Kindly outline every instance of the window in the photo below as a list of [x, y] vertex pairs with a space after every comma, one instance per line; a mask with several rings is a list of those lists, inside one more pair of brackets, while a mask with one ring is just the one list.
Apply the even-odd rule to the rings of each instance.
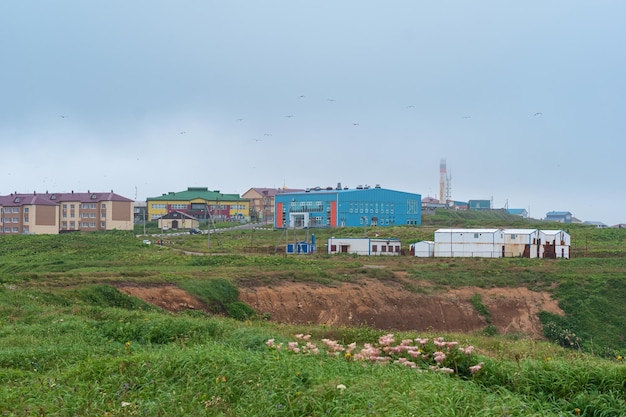
[[511, 240], [515, 240], [517, 237], [517, 235], [515, 234], [511, 234], [510, 237]]
[[61, 226], [62, 229], [67, 229], [67, 223], [66, 221], [62, 221]]
[[75, 209], [75, 205], [74, 204], [70, 204], [70, 209], [73, 210]]
[[19, 213], [20, 211], [19, 207], [13, 207], [12, 210], [13, 213]]
[[106, 224], [105, 222], [101, 222], [100, 224], [100, 228], [104, 229], [106, 228]]
[[106, 210], [106, 205], [107, 204], [103, 203], [102, 202], [101, 207], [102, 210]]
[[25, 215], [23, 221], [24, 223], [28, 223], [29, 222], [29, 218], [28, 215]]
[[75, 223], [74, 221], [70, 221], [70, 228], [73, 229], [75, 228]]
[[66, 218], [67, 217], [67, 213], [65, 212], [62, 213], [62, 218]]
[[336, 252], [337, 250], [337, 245], [333, 245], [335, 244], [331, 245], [330, 250], [332, 252]]
[[382, 253], [386, 253], [387, 249], [386, 245], [382, 244], [384, 245], [381, 245], [381, 251]]
[[96, 213], [92, 213], [94, 212], [90, 213], [89, 212], [89, 217], [92, 218], [96, 218]]
[[70, 218], [75, 218], [75, 213], [73, 212], [70, 213]]
[[62, 208], [65, 209], [67, 209], [67, 204], [62, 204]]
[[12, 229], [12, 232], [15, 233], [19, 233], [19, 227], [15, 227], [15, 225]]
[[28, 207], [24, 207], [23, 212], [25, 213], [29, 213], [29, 208]]
[[19, 218], [17, 217], [13, 217], [13, 223], [20, 223]]
[[474, 238], [477, 239], [479, 238], [479, 233], [474, 233]]
[[373, 245], [372, 246], [372, 252], [376, 253], [378, 250], [378, 248], [376, 244], [375, 244]]
[[29, 233], [29, 228], [28, 226], [24, 226], [23, 229], [23, 233], [27, 233], [25, 234]]
[[104, 219], [106, 218], [106, 213], [104, 212], [101, 213], [101, 218]]
[[94, 222], [90, 222], [89, 224], [91, 228], [95, 228], [96, 227], [96, 223]]

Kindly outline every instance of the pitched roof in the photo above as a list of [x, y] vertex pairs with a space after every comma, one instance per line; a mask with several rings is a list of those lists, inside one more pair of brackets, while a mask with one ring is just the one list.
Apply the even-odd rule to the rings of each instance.
[[36, 205], [56, 205], [57, 203], [51, 200], [44, 195], [36, 194], [10, 194], [12, 195], [0, 196], [0, 205], [5, 206], [13, 206]]
[[202, 199], [208, 201], [215, 201], [219, 200], [226, 201], [240, 201], [244, 200], [237, 194], [223, 194], [218, 190], [210, 191], [205, 187], [188, 187], [188, 190], [177, 192], [169, 192], [160, 196], [147, 198], [147, 201], [168, 201], [172, 200], [187, 201], [198, 199]]
[[13, 194], [5, 196], [0, 196], [0, 205], [5, 206], [40, 205], [56, 205], [61, 202], [73, 201], [76, 202], [92, 202], [111, 201], [132, 202], [132, 200], [112, 192], [63, 193], [53, 193]]
[[271, 197], [273, 197], [278, 194], [284, 193], [301, 192], [305, 191], [304, 189], [300, 189], [280, 188], [277, 189], [275, 188], [257, 187], [253, 187], [244, 194], [244, 195], [253, 190], [260, 195]]
[[572, 213], [567, 211], [552, 211], [545, 214], [548, 216], [563, 216], [572, 215]]

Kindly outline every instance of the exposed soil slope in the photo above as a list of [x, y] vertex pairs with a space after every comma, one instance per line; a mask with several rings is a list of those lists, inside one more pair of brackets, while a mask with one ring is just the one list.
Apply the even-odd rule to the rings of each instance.
[[[382, 329], [399, 330], [470, 332], [485, 328], [489, 323], [477, 313], [470, 300], [477, 293], [482, 295], [482, 304], [486, 306], [491, 315], [492, 324], [502, 333], [520, 333], [539, 339], [543, 333], [536, 313], [543, 311], [559, 314], [564, 314], [548, 293], [531, 291], [526, 288], [505, 288], [485, 289], [474, 287], [467, 287], [426, 295], [409, 291], [399, 283], [364, 280], [357, 283], [345, 283], [333, 288], [313, 283], [301, 283], [285, 282], [279, 285], [265, 286], [251, 286], [240, 289], [240, 299], [251, 306], [260, 314], [268, 313], [272, 321], [297, 324], [323, 324], [333, 326], [366, 325]], [[143, 287], [135, 284], [117, 286], [121, 291], [173, 312], [189, 309], [204, 310], [203, 302], [173, 285]]]

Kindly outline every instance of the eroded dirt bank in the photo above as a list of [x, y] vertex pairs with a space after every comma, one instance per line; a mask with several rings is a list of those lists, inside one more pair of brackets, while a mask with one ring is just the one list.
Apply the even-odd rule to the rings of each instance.
[[[323, 324], [331, 326], [352, 325], [366, 325], [382, 329], [399, 330], [471, 332], [482, 329], [489, 324], [476, 311], [470, 300], [476, 294], [482, 295], [482, 304], [488, 308], [493, 324], [501, 334], [520, 333], [537, 338], [543, 333], [536, 313], [543, 311], [559, 314], [564, 314], [548, 293], [531, 291], [526, 288], [506, 288], [486, 289], [467, 287], [426, 295], [407, 290], [400, 283], [364, 280], [357, 283], [344, 283], [334, 287], [327, 287], [320, 284], [284, 282], [279, 285], [265, 286], [251, 286], [240, 288], [240, 299], [251, 306], [260, 314], [268, 314], [272, 321], [297, 324]], [[205, 310], [202, 301], [172, 285], [148, 286], [130, 285], [117, 285], [121, 291], [173, 312], [189, 309]]]

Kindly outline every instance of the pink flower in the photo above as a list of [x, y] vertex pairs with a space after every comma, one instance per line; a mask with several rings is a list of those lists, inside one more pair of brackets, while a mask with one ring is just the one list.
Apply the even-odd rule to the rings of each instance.
[[416, 366], [416, 364], [415, 363], [410, 361], [405, 358], [400, 358], [393, 363], [395, 363], [403, 365], [411, 368], [415, 368]]
[[267, 346], [271, 348], [272, 347], [274, 347], [275, 339], [269, 339], [266, 343]]
[[430, 340], [427, 338], [416, 338], [415, 341], [419, 343], [419, 344], [423, 346], [424, 345]]
[[446, 367], [443, 367], [439, 369], [440, 372], [449, 373], [454, 373], [454, 370], [450, 368]]
[[475, 346], [469, 346], [465, 348], [459, 348], [459, 352], [460, 351], [466, 355], [470, 355], [475, 348], [473, 347]]
[[473, 374], [479, 372], [484, 364], [485, 363], [481, 362], [479, 364], [469, 367], [470, 372]]
[[446, 357], [446, 355], [442, 352], [439, 351], [434, 353], [434, 359], [436, 363], [440, 365], [444, 360]]
[[386, 334], [388, 335], [381, 336], [379, 339], [379, 344], [382, 346], [388, 346], [394, 343], [394, 339], [393, 334]]

